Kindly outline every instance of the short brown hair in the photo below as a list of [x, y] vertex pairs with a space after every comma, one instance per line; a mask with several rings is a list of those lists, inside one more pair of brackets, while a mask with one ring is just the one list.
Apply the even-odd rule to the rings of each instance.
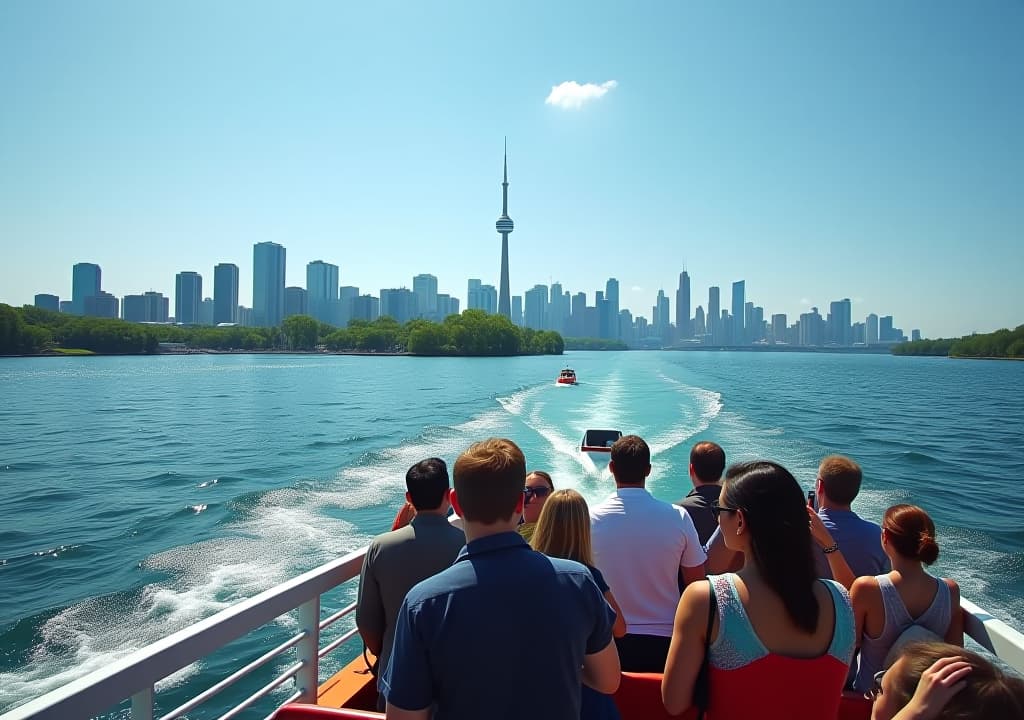
[[697, 478], [702, 482], [717, 482], [721, 477], [726, 465], [726, 457], [723, 449], [716, 443], [709, 441], [700, 441], [693, 446], [690, 453], [690, 463]]
[[614, 471], [614, 475], [617, 482], [629, 484], [638, 484], [643, 482], [650, 467], [650, 451], [646, 442], [637, 435], [625, 435], [617, 440], [612, 446], [610, 453]]
[[459, 456], [454, 466], [453, 481], [457, 501], [466, 521], [488, 524], [510, 519], [523, 496], [526, 474], [526, 460], [520, 448], [509, 439], [491, 438], [474, 444]]
[[977, 718], [1020, 718], [1024, 712], [1024, 680], [1009, 675], [980, 655], [964, 648], [940, 642], [920, 642], [907, 645], [900, 656], [905, 659], [901, 672], [892, 683], [898, 707], [904, 707], [914, 695], [922, 674], [938, 660], [947, 657], [958, 657], [971, 665], [971, 671], [966, 675], [963, 689], [955, 693], [942, 709], [941, 718], [951, 720], [971, 720]]
[[860, 489], [862, 478], [862, 471], [859, 465], [850, 458], [839, 455], [832, 455], [823, 459], [818, 470], [818, 476], [822, 482], [824, 491], [829, 500], [840, 505], [850, 505], [858, 494]]

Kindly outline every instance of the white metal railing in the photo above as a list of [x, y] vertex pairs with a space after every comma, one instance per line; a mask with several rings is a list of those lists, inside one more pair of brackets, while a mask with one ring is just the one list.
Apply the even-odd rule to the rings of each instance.
[[[175, 720], [294, 647], [298, 660], [256, 692], [220, 716], [219, 720], [234, 718], [293, 677], [298, 689], [284, 702], [317, 702], [319, 660], [358, 634], [354, 628], [320, 649], [320, 632], [355, 610], [354, 602], [323, 620], [319, 619], [321, 595], [358, 575], [366, 549], [365, 547], [235, 605], [144, 648], [102, 670], [96, 671], [0, 716], [0, 720], [70, 720], [94, 717], [131, 697], [131, 720], [154, 720], [154, 685], [160, 680], [210, 654], [234, 640], [291, 611], [298, 611], [299, 632], [284, 642], [158, 719]], [[1018, 671], [1024, 673], [1024, 636], [965, 598], [961, 600], [967, 634]]]
[[297, 660], [271, 681], [221, 716], [218, 720], [230, 720], [294, 677], [297, 690], [287, 701], [317, 702], [319, 660], [356, 635], [354, 628], [320, 649], [320, 632], [354, 611], [354, 603], [324, 619], [320, 619], [320, 596], [358, 575], [367, 548], [363, 548], [285, 582], [143, 648], [101, 670], [88, 674], [0, 716], [0, 720], [69, 720], [90, 718], [111, 710], [126, 699], [131, 698], [131, 720], [154, 720], [154, 695], [157, 682], [218, 650], [227, 644], [291, 611], [297, 611], [299, 630], [289, 639], [158, 719], [175, 720], [291, 649], [296, 648]]

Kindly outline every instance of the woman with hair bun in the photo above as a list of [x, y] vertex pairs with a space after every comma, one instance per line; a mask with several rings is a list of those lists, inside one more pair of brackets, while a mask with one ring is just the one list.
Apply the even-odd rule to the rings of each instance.
[[936, 578], [924, 569], [938, 558], [939, 548], [936, 540], [934, 523], [922, 508], [904, 503], [888, 508], [884, 515], [881, 540], [883, 550], [891, 561], [892, 571], [882, 575], [858, 578], [850, 590], [857, 627], [857, 634], [860, 650], [854, 688], [862, 692], [870, 690], [876, 673], [883, 669], [885, 658], [902, 633], [912, 626], [922, 627], [951, 644], [963, 646], [963, 619], [960, 609], [959, 587], [954, 580]]

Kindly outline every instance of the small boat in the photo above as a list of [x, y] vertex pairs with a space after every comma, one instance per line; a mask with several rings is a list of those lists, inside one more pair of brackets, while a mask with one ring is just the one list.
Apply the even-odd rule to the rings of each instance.
[[575, 371], [570, 368], [566, 368], [561, 371], [556, 383], [560, 384], [573, 385], [577, 384], [577, 381]]
[[604, 429], [588, 429], [585, 432], [580, 445], [580, 452], [588, 455], [605, 463], [610, 455], [612, 445], [624, 434], [620, 430]]

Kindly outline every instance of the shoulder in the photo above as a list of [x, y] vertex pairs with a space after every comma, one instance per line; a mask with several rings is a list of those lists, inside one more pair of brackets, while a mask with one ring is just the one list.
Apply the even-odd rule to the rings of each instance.
[[873, 576], [863, 576], [855, 579], [851, 587], [850, 592], [852, 597], [879, 592], [879, 583], [877, 577]]
[[958, 583], [954, 580], [950, 578], [943, 578], [942, 580], [948, 588], [951, 594], [956, 597], [959, 597], [960, 593], [960, 589]]

